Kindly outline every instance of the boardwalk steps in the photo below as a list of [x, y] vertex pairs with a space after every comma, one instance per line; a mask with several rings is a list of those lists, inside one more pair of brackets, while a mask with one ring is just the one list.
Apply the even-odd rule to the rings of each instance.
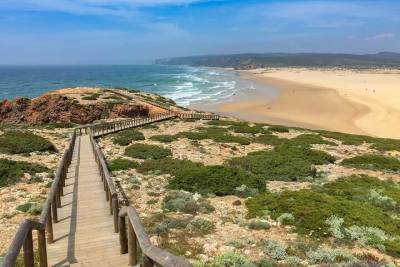
[[[137, 266], [140, 254], [143, 267], [155, 266], [180, 267], [192, 266], [187, 260], [172, 254], [152, 245], [136, 211], [132, 206], [120, 208], [116, 191], [112, 180], [108, 171], [105, 159], [97, 143], [94, 138], [102, 135], [167, 119], [175, 118], [218, 119], [217, 115], [199, 114], [180, 114], [168, 112], [144, 118], [123, 120], [99, 125], [89, 125], [75, 129], [69, 146], [61, 159], [51, 188], [38, 221], [27, 220], [22, 223], [13, 240], [4, 261], [4, 267], [15, 266], [20, 250], [23, 249], [24, 266], [34, 267], [34, 260], [33, 231], [37, 232], [39, 263], [40, 267], [55, 266]], [[141, 254], [137, 253], [140, 248]]]

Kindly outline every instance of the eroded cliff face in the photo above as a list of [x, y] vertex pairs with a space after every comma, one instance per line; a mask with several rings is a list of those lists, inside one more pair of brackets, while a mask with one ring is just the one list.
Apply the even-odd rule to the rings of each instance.
[[55, 122], [71, 122], [81, 124], [90, 123], [96, 120], [107, 118], [144, 116], [149, 114], [149, 107], [135, 103], [118, 103], [96, 102], [83, 104], [73, 98], [63, 95], [51, 94], [47, 94], [31, 100], [26, 98], [20, 98], [13, 100], [4, 100], [0, 101], [0, 122], [13, 123], [26, 123], [35, 124]]

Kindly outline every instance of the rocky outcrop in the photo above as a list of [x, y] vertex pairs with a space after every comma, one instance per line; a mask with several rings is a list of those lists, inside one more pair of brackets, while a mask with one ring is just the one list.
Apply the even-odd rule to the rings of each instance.
[[83, 104], [73, 98], [68, 97], [64, 95], [51, 94], [47, 94], [31, 100], [26, 98], [20, 98], [13, 100], [6, 100], [0, 101], [0, 122], [15, 123], [26, 123], [35, 124], [55, 122], [71, 122], [81, 124], [90, 123], [96, 120], [106, 118], [127, 117], [144, 116], [148, 114], [150, 110], [146, 106], [134, 103], [116, 103], [96, 102], [89, 104]]

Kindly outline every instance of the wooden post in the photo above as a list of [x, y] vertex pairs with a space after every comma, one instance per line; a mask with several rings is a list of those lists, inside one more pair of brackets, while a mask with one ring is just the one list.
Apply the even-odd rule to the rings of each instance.
[[55, 197], [56, 206], [59, 208], [61, 208], [61, 198], [59, 188], [60, 188], [60, 181], [58, 181], [59, 183], [58, 183], [56, 192]]
[[120, 253], [122, 254], [126, 254], [128, 251], [128, 242], [126, 230], [126, 222], [125, 217], [119, 217], [119, 233], [120, 249]]
[[132, 225], [128, 217], [128, 248], [129, 256], [128, 254], [129, 262], [129, 266], [135, 266], [137, 263], [137, 238]]
[[49, 208], [47, 219], [46, 225], [47, 235], [47, 240], [49, 244], [53, 243], [53, 230], [52, 219], [51, 208]]
[[119, 213], [118, 206], [118, 199], [116, 195], [115, 197], [113, 197], [112, 201], [113, 207], [113, 211], [114, 227], [114, 232], [117, 233], [118, 233], [119, 229], [118, 228], [118, 211]]
[[54, 223], [57, 223], [58, 219], [57, 208], [56, 201], [57, 197], [55, 196], [52, 201], [51, 206], [52, 206], [53, 220]]
[[112, 199], [113, 197], [110, 190], [109, 193], [109, 205], [110, 215], [113, 215], [113, 206]]
[[24, 258], [24, 263], [25, 267], [34, 267], [34, 255], [33, 246], [32, 229], [30, 229], [25, 239], [23, 244]]
[[143, 255], [143, 267], [151, 267], [155, 266], [153, 265], [153, 261], [148, 257], [145, 255]]
[[107, 184], [106, 189], [106, 200], [108, 203], [109, 199], [109, 189]]
[[47, 256], [46, 241], [45, 230], [43, 229], [39, 230], [38, 231], [38, 246], [40, 263], [40, 267], [47, 267], [48, 265], [47, 260]]

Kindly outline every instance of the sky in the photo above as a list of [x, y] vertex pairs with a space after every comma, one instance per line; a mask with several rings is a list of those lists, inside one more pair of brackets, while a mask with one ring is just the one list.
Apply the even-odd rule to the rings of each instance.
[[400, 0], [391, 0], [361, 1], [363, 0], [307, 1], [289, 0], [285, 1], [251, 0], [0, 0], [0, 65], [127, 64], [147, 63], [157, 58], [209, 54], [288, 52], [310, 52], [363, 54], [384, 51], [400, 52]]

